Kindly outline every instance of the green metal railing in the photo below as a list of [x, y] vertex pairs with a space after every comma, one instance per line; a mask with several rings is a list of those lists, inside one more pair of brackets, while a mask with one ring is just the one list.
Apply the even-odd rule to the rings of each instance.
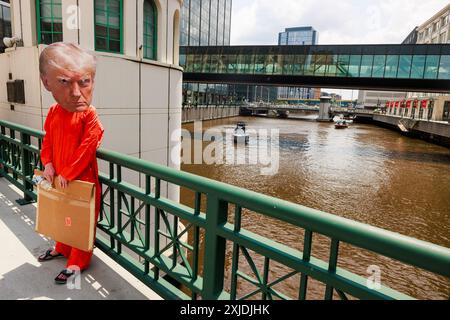
[[[365, 278], [338, 267], [339, 247], [344, 243], [446, 277], [450, 279], [450, 249], [387, 231], [267, 196], [107, 150], [98, 150], [98, 159], [109, 166], [109, 173], [101, 173], [100, 178], [103, 188], [103, 203], [99, 220], [96, 245], [156, 292], [167, 299], [245, 299], [259, 297], [263, 299], [306, 299], [310, 277], [326, 285], [325, 299], [356, 297], [360, 299], [407, 299], [414, 298], [384, 286], [377, 289], [369, 287]], [[27, 200], [37, 198], [31, 183], [32, 169], [40, 167], [39, 152], [44, 133], [5, 121], [0, 121], [0, 174], [22, 190]], [[304, 230], [303, 252], [258, 235], [242, 228], [242, 220], [244, 209], [281, 221]], [[316, 233], [331, 239], [328, 262], [322, 261], [313, 256], [312, 249], [313, 237]], [[170, 199], [164, 193], [173, 186], [191, 190], [195, 195], [194, 206], [188, 207]], [[281, 282], [299, 275], [298, 294], [294, 298], [273, 288]], [[293, 271], [270, 283], [269, 276], [271, 263], [281, 264]], [[247, 281], [257, 288], [246, 295], [240, 294], [239, 281]], [[136, 177], [140, 176], [143, 188], [122, 180], [124, 174]], [[229, 288], [224, 283], [226, 261], [231, 262], [231, 274]], [[260, 272], [250, 252], [263, 256], [263, 273]], [[240, 270], [240, 261], [248, 263], [254, 276]], [[201, 212], [202, 201], [206, 201], [206, 212]], [[182, 221], [186, 226], [181, 232], [178, 227]], [[232, 246], [227, 256], [227, 241]], [[189, 233], [189, 242], [183, 239]]]

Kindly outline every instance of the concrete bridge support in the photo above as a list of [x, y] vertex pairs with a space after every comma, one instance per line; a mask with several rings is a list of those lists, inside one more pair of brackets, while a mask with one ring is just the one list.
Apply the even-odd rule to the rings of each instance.
[[328, 122], [332, 121], [331, 114], [330, 116], [331, 101], [331, 97], [321, 97], [320, 100], [320, 105], [319, 116], [317, 120], [317, 121], [324, 122]]

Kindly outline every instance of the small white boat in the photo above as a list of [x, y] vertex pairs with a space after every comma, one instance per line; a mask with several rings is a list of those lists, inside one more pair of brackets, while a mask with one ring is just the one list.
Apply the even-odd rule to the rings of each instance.
[[335, 128], [338, 129], [343, 129], [348, 128], [348, 124], [346, 120], [341, 120], [343, 121], [339, 121], [335, 123]]
[[249, 143], [249, 135], [250, 134], [246, 133], [246, 127], [245, 123], [241, 122], [239, 122], [234, 130], [233, 136], [234, 140], [234, 143], [243, 142], [245, 142], [245, 144]]

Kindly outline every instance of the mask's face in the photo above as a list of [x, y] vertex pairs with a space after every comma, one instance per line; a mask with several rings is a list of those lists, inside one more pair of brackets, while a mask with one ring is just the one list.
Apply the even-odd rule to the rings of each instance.
[[46, 70], [46, 74], [41, 77], [43, 83], [46, 89], [51, 92], [56, 102], [69, 112], [83, 112], [91, 105], [94, 86], [94, 79], [91, 73], [85, 70], [79, 69], [81, 70], [72, 71], [62, 68], [55, 67], [51, 66]]

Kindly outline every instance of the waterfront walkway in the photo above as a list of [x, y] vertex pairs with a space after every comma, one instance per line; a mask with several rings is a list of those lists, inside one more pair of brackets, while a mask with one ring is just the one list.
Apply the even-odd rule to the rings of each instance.
[[91, 267], [81, 274], [81, 288], [71, 290], [66, 286], [59, 286], [54, 284], [54, 278], [65, 266], [65, 259], [60, 258], [42, 264], [38, 262], [36, 257], [52, 245], [52, 241], [34, 232], [36, 205], [18, 206], [14, 200], [21, 198], [22, 193], [3, 178], [0, 178], [0, 240], [1, 246], [0, 271], [0, 300], [33, 299], [82, 300], [115, 300], [122, 299], [143, 300], [147, 299], [156, 300], [162, 299], [147, 287], [98, 249], [95, 249]]

